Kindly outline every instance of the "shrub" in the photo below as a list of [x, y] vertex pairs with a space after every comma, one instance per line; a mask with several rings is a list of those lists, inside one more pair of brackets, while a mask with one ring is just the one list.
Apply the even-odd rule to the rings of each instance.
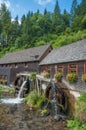
[[74, 73], [69, 73], [71, 74], [67, 74], [66, 79], [71, 83], [72, 83], [76, 82], [78, 78], [76, 74]]
[[81, 95], [78, 99], [77, 103], [76, 104], [76, 110], [77, 108], [75, 115], [78, 119], [80, 122], [86, 122], [86, 93], [81, 93]]
[[45, 78], [49, 78], [50, 76], [49, 72], [44, 72], [44, 76]]
[[32, 72], [30, 75], [30, 78], [33, 80], [37, 79], [36, 78], [36, 72]]
[[62, 73], [60, 72], [56, 72], [55, 77], [56, 80], [61, 81], [62, 77]]
[[68, 128], [69, 126], [70, 130], [86, 130], [86, 123], [82, 123], [80, 122], [76, 119], [68, 121], [67, 126]]
[[85, 83], [86, 81], [86, 74], [82, 74], [82, 79]]
[[42, 115], [46, 114], [48, 112], [47, 109], [43, 109], [41, 112]]
[[34, 108], [40, 108], [42, 104], [42, 102], [46, 101], [46, 98], [43, 96], [34, 91], [32, 91], [32, 93], [31, 91], [27, 97], [26, 97], [24, 101], [28, 104]]
[[71, 128], [69, 129], [72, 130], [86, 130], [86, 93], [84, 92], [85, 93], [81, 93], [81, 95], [78, 99], [76, 103], [76, 107], [74, 120], [69, 120], [67, 124], [67, 127]]

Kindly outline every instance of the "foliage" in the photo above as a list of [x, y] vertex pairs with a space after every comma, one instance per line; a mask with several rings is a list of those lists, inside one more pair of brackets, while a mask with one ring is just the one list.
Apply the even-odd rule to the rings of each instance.
[[85, 83], [86, 81], [86, 74], [82, 74], [82, 79]]
[[69, 14], [65, 9], [63, 13], [61, 13], [58, 0], [56, 1], [53, 12], [50, 12], [46, 10], [44, 10], [44, 14], [42, 14], [38, 11], [35, 13], [29, 11], [27, 15], [23, 15], [21, 19], [21, 24], [19, 24], [18, 16], [15, 17], [14, 21], [11, 21], [11, 13], [4, 4], [1, 5], [0, 10], [0, 15], [1, 13], [0, 20], [0, 57], [9, 52], [12, 52], [16, 50], [20, 50], [31, 47], [38, 46], [50, 43], [54, 48], [60, 47], [82, 39], [86, 38], [86, 1], [84, 0], [78, 5], [77, 0], [73, 0], [71, 7], [71, 11]]
[[43, 109], [42, 111], [41, 109], [41, 114], [43, 115], [47, 113], [48, 112], [47, 109]]
[[0, 86], [0, 90], [1, 92], [5, 92], [14, 93], [14, 88], [12, 88], [5, 86]]
[[80, 122], [86, 122], [86, 93], [84, 92], [85, 93], [81, 93], [81, 95], [78, 99], [76, 106], [77, 112], [76, 110], [76, 114], [75, 112], [76, 116]]
[[67, 126], [68, 128], [69, 126], [70, 130], [86, 130], [86, 123], [82, 123], [80, 122], [76, 119], [74, 120], [72, 120], [68, 121]]
[[31, 80], [35, 80], [36, 78], [36, 72], [32, 72], [30, 75]]
[[12, 88], [5, 86], [0, 86], [0, 98], [2, 98], [4, 93], [7, 93], [14, 94], [15, 91], [14, 88]]
[[78, 77], [75, 73], [69, 73], [68, 75], [67, 73], [66, 79], [71, 83], [73, 83], [77, 81]]
[[70, 129], [71, 130], [86, 130], [86, 92], [82, 93], [81, 94], [81, 95], [78, 99], [76, 103], [76, 107], [74, 120], [69, 120], [67, 124], [67, 125]]
[[49, 72], [45, 71], [44, 73], [44, 77], [47, 78], [51, 77], [50, 76]]
[[0, 88], [0, 100], [3, 96], [3, 92], [1, 90], [1, 86]]
[[57, 71], [55, 74], [55, 79], [58, 79], [56, 80], [61, 81], [62, 77], [62, 73]]
[[46, 100], [45, 96], [43, 96], [34, 91], [31, 91], [27, 97], [25, 98], [25, 102], [31, 106], [35, 108], [40, 108], [42, 104], [42, 102], [46, 101]]

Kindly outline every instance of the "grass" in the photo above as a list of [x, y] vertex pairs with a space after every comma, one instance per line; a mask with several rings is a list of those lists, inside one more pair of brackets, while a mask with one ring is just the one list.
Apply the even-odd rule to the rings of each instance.
[[82, 93], [81, 94], [81, 95], [78, 99], [76, 103], [76, 108], [74, 120], [69, 120], [67, 124], [67, 125], [69, 128], [69, 130], [86, 130], [86, 92]]
[[42, 104], [42, 102], [46, 101], [46, 100], [45, 96], [41, 95], [34, 91], [31, 91], [27, 97], [26, 97], [24, 101], [32, 107], [35, 108], [40, 108]]
[[6, 92], [7, 93], [13, 94], [14, 92], [14, 88], [12, 88], [5, 86], [0, 86], [0, 95], [1, 95]]

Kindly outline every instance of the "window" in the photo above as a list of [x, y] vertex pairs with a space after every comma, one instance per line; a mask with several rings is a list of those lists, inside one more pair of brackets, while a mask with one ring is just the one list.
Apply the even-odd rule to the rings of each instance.
[[27, 68], [28, 66], [28, 64], [26, 63], [24, 63], [24, 67]]
[[72, 72], [77, 74], [78, 76], [78, 65], [76, 64], [69, 64], [68, 67], [68, 73], [71, 73]]
[[17, 64], [13, 65], [16, 67], [14, 68], [18, 68]]
[[84, 65], [84, 73], [86, 73], [86, 62]]
[[62, 73], [63, 75], [64, 71], [64, 65], [57, 65], [56, 70], [57, 71]]
[[50, 66], [46, 66], [45, 69], [45, 71], [50, 73], [51, 70]]
[[3, 63], [1, 66], [4, 67]]
[[50, 69], [50, 66], [46, 66], [45, 69], [47, 71], [51, 70]]

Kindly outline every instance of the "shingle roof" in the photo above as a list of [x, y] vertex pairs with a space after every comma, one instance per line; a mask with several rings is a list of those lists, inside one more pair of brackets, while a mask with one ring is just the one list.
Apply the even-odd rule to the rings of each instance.
[[51, 64], [60, 63], [71, 62], [75, 61], [79, 61], [86, 60], [86, 39], [82, 40], [81, 40], [77, 42], [73, 43], [69, 45], [64, 46], [57, 49], [55, 49], [48, 54], [43, 60], [40, 64], [41, 65]]
[[6, 54], [5, 56], [0, 59], [0, 64], [16, 63], [24, 62], [39, 61], [42, 56], [43, 56], [46, 51], [50, 46], [49, 43], [48, 45], [38, 46], [40, 47], [35, 47], [23, 50], [10, 53]]

